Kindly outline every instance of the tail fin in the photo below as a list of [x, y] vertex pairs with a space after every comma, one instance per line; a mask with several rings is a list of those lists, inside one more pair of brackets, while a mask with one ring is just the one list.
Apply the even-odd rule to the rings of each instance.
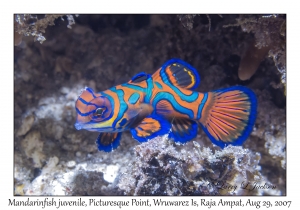
[[233, 86], [235, 87], [226, 88], [207, 93], [207, 100], [203, 106], [201, 117], [199, 121], [203, 129], [213, 143], [223, 148], [229, 144], [236, 145], [241, 145], [247, 139], [251, 132], [256, 119], [257, 101], [254, 92], [247, 88], [242, 86]]

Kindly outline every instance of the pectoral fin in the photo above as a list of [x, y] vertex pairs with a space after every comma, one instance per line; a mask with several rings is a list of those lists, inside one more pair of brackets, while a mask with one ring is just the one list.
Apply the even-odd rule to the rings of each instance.
[[143, 119], [147, 116], [151, 115], [151, 114], [153, 111], [153, 109], [151, 105], [145, 103], [141, 103], [138, 109], [130, 108], [130, 106], [129, 105], [129, 109], [127, 113], [128, 122], [126, 125], [127, 128], [134, 128], [143, 121]]

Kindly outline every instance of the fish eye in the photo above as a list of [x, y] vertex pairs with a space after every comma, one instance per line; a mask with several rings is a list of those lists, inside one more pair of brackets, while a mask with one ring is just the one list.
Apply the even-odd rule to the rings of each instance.
[[97, 108], [94, 114], [96, 116], [100, 117], [103, 113], [105, 109], [106, 108]]

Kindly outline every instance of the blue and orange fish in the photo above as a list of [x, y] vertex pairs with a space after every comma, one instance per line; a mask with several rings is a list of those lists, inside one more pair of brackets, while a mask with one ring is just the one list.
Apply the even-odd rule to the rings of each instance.
[[241, 86], [235, 86], [204, 93], [194, 91], [198, 86], [200, 82], [200, 78], [195, 68], [180, 59], [172, 59], [164, 63], [152, 76], [143, 72], [136, 75], [127, 83], [116, 86], [104, 91], [97, 93], [90, 88], [85, 88], [78, 98], [76, 102], [77, 119], [75, 124], [76, 130], [85, 129], [91, 131], [101, 132], [96, 141], [99, 150], [109, 152], [116, 148], [120, 142], [122, 132], [129, 130], [134, 138], [140, 142], [145, 142], [157, 136], [166, 134], [176, 142], [185, 143], [196, 137], [199, 124], [211, 141], [215, 144], [223, 148], [229, 144], [236, 145], [241, 145], [248, 137], [252, 130], [256, 117], [257, 102], [255, 94], [248, 88]]

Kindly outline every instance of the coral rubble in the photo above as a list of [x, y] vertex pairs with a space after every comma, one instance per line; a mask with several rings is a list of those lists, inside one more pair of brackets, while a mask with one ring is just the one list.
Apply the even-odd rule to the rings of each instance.
[[229, 146], [222, 150], [215, 150], [213, 153], [211, 149], [204, 147], [202, 148], [195, 140], [190, 150], [181, 149], [177, 151], [172, 142], [164, 136], [155, 138], [148, 142], [135, 147], [135, 161], [131, 166], [122, 171], [118, 187], [125, 192], [126, 195], [244, 195], [267, 194], [279, 194], [279, 190], [265, 190], [257, 189], [253, 190], [245, 187], [248, 182], [257, 183], [259, 182], [272, 184], [261, 175], [260, 170], [259, 161], [261, 157], [258, 152], [254, 153], [239, 146]]
[[[38, 19], [38, 15], [24, 14], [16, 14], [15, 17], [14, 28], [15, 26], [15, 45], [19, 45], [20, 44], [22, 39], [22, 35], [27, 36], [33, 36], [35, 41], [42, 43], [47, 39], [42, 35], [45, 31], [48, 26], [52, 26], [55, 25], [54, 22], [57, 18], [61, 18], [63, 20], [63, 15], [44, 15], [44, 17]], [[76, 23], [75, 22], [73, 16], [74, 15], [64, 15], [67, 17], [68, 23], [67, 27], [72, 28], [71, 26]]]

